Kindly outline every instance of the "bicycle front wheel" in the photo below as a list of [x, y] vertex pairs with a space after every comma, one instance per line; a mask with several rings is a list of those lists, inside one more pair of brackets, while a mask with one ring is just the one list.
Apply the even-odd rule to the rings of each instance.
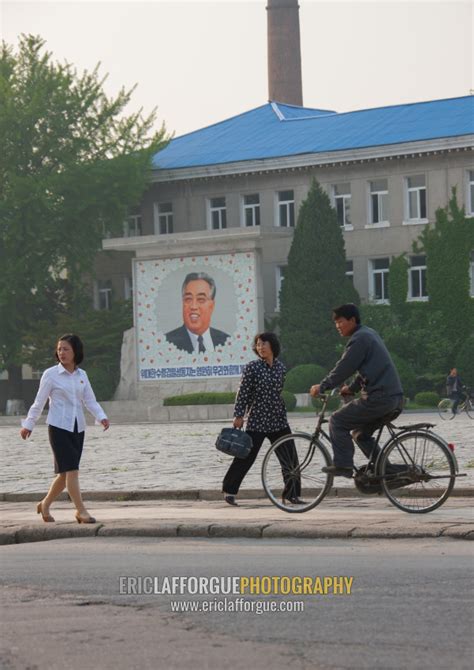
[[440, 416], [442, 420], [452, 420], [455, 416], [452, 411], [453, 401], [447, 398], [443, 398], [439, 403], [437, 409]]
[[467, 398], [465, 402], [465, 409], [466, 413], [470, 419], [474, 419], [474, 402], [471, 398]]
[[441, 506], [448, 498], [453, 488], [455, 481], [455, 467], [454, 460], [448, 447], [434, 435], [424, 431], [413, 431], [399, 436], [383, 450], [378, 470], [382, 477], [382, 487], [390, 502], [403, 511], [410, 513], [427, 513]]
[[262, 466], [262, 482], [264, 490], [272, 503], [280, 509], [290, 513], [306, 512], [320, 503], [332, 486], [333, 477], [321, 471], [323, 467], [331, 464], [331, 459], [327, 450], [320, 442], [314, 440], [311, 435], [304, 433], [294, 433], [282, 437], [272, 445], [265, 455]]

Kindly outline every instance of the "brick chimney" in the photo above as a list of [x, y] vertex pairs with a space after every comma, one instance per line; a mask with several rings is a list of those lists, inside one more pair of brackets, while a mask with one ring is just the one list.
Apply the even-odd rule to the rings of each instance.
[[301, 62], [299, 16], [299, 9], [298, 0], [268, 0], [267, 9], [268, 57], [268, 72], [269, 100], [300, 106], [303, 104], [302, 87]]

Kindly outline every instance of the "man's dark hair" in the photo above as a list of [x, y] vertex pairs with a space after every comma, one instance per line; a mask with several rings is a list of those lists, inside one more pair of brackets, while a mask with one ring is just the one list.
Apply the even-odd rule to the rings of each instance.
[[214, 279], [204, 272], [193, 272], [187, 274], [184, 280], [182, 287], [182, 295], [184, 295], [185, 289], [188, 283], [192, 282], [190, 281], [202, 280], [206, 281], [209, 285], [211, 290], [211, 299], [214, 300], [216, 293], [216, 285]]
[[[73, 334], [65, 334], [58, 339], [58, 342], [63, 341], [67, 341], [71, 346], [73, 350], [74, 354], [74, 361], [77, 366], [82, 362], [84, 357], [83, 344], [81, 340], [77, 335]], [[55, 350], [55, 358], [59, 361], [57, 350]]]
[[258, 340], [270, 343], [270, 347], [271, 347], [274, 358], [278, 358], [281, 349], [279, 339], [274, 333], [270, 332], [263, 332], [256, 335], [253, 340], [252, 349], [254, 353], [258, 355], [256, 346]]
[[333, 320], [340, 318], [344, 318], [348, 320], [352, 318], [355, 318], [357, 324], [360, 325], [361, 322], [359, 309], [356, 305], [351, 303], [332, 308], [332, 316]]

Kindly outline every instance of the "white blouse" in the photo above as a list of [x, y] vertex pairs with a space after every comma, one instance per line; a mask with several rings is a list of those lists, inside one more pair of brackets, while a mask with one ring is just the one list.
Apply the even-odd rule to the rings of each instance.
[[57, 366], [46, 369], [42, 376], [38, 392], [25, 420], [22, 421], [22, 427], [32, 431], [49, 397], [49, 410], [46, 421], [47, 424], [73, 432], [76, 419], [78, 432], [84, 431], [86, 424], [82, 405], [99, 421], [108, 418], [101, 407], [97, 402], [86, 372], [80, 368], [76, 368], [73, 373], [68, 372], [60, 362]]

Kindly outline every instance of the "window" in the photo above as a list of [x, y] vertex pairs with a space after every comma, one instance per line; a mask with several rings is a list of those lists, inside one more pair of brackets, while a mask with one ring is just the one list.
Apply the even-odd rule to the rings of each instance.
[[422, 255], [411, 257], [410, 261], [409, 276], [409, 300], [427, 300], [428, 296], [426, 284], [426, 257]]
[[133, 295], [133, 282], [131, 277], [129, 276], [125, 276], [124, 279], [124, 299], [127, 300], [131, 300]]
[[351, 191], [349, 183], [343, 183], [341, 184], [337, 184], [333, 186], [333, 194], [334, 208], [336, 209], [337, 219], [340, 226], [346, 229], [352, 230], [351, 213]]
[[96, 285], [96, 303], [95, 308], [101, 310], [110, 310], [112, 303], [112, 282], [109, 280], [97, 280]]
[[388, 183], [386, 179], [382, 179], [369, 182], [369, 225], [388, 225]]
[[406, 221], [410, 223], [423, 221], [424, 223], [427, 219], [426, 183], [424, 175], [419, 175], [406, 178]]
[[277, 192], [278, 210], [278, 226], [285, 227], [295, 227], [295, 215], [294, 190], [286, 190]]
[[211, 198], [209, 201], [209, 214], [210, 228], [213, 230], [225, 229], [227, 227], [226, 214], [226, 201], [225, 197], [218, 197], [216, 198]]
[[252, 227], [260, 225], [260, 199], [259, 194], [253, 194], [249, 195], [243, 195], [243, 225], [246, 227]]
[[276, 266], [276, 305], [275, 310], [277, 313], [280, 309], [280, 293], [281, 289], [284, 279], [286, 270], [286, 266]]
[[467, 175], [467, 203], [466, 212], [468, 216], [474, 216], [474, 170], [468, 170]]
[[353, 261], [351, 260], [346, 260], [346, 266], [345, 275], [353, 281], [354, 276]]
[[123, 225], [123, 231], [124, 237], [131, 237], [140, 236], [142, 233], [142, 218], [140, 214], [133, 214], [128, 216]]
[[169, 234], [173, 233], [173, 208], [172, 203], [168, 202], [162, 203], [154, 203], [154, 224], [155, 234]]
[[390, 258], [380, 258], [378, 259], [373, 259], [369, 261], [370, 271], [370, 297], [373, 302], [388, 302], [389, 295], [388, 280], [389, 276]]

